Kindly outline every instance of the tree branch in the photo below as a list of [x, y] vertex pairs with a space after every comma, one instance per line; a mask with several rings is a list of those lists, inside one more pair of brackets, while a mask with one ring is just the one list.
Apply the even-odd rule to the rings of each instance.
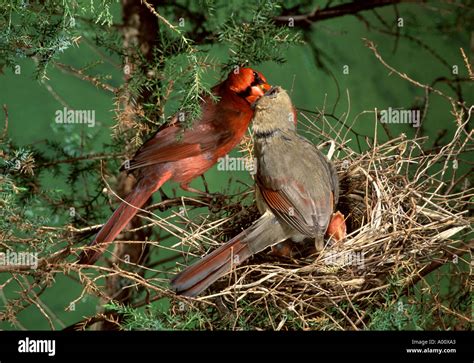
[[277, 24], [286, 25], [292, 20], [294, 27], [309, 28], [312, 23], [333, 18], [356, 14], [360, 12], [403, 2], [412, 3], [421, 2], [416, 0], [378, 0], [376, 1], [354, 1], [350, 3], [342, 4], [336, 6], [328, 7], [321, 9], [317, 6], [312, 12], [305, 14], [286, 14], [273, 18]]

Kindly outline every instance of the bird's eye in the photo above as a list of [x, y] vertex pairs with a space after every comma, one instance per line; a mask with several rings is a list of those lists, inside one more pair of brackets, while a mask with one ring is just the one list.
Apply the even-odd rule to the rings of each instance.
[[258, 73], [254, 71], [253, 73], [254, 79], [255, 80], [259, 80], [260, 77], [259, 77]]
[[279, 92], [278, 88], [276, 87], [272, 87], [268, 92], [267, 90], [266, 96], [273, 97], [275, 97]]

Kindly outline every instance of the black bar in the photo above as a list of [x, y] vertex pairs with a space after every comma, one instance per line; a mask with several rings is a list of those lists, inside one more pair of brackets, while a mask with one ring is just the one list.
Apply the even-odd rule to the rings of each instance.
[[[66, 362], [121, 361], [138, 362], [213, 361], [225, 362], [238, 360], [244, 362], [256, 360], [263, 361], [269, 360], [293, 362], [352, 362], [356, 361], [381, 362], [473, 362], [474, 356], [473, 332], [302, 332], [183, 332], [171, 331], [147, 332], [143, 331], [129, 332], [101, 332], [97, 331], [77, 332], [7, 332], [0, 332], [0, 363], [28, 361], [33, 362]], [[19, 353], [19, 341], [26, 343], [26, 337], [31, 345], [32, 340], [55, 340], [55, 355], [50, 357], [47, 353]], [[455, 349], [457, 352], [447, 352], [435, 353], [427, 349]], [[424, 353], [407, 353], [407, 349], [421, 349]]]

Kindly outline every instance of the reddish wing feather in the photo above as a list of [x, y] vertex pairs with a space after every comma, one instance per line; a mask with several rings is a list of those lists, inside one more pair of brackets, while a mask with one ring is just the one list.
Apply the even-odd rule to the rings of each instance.
[[214, 150], [216, 146], [228, 141], [233, 136], [228, 130], [216, 131], [210, 131], [211, 126], [207, 125], [201, 126], [196, 129], [188, 129], [179, 138], [181, 130], [177, 127], [171, 127], [160, 132], [142, 146], [131, 161], [128, 169], [134, 169], [154, 164], [180, 160], [191, 157], [201, 155], [208, 151]]
[[307, 223], [297, 205], [307, 202], [303, 200], [296, 203], [290, 200], [286, 194], [284, 189], [278, 190], [277, 191], [269, 189], [259, 183], [259, 189], [265, 201], [275, 215], [284, 220], [288, 224], [301, 233], [312, 237], [315, 233], [315, 229], [314, 226]]

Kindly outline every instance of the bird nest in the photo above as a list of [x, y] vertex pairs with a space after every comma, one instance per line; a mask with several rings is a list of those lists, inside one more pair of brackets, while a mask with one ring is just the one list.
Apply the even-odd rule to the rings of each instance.
[[[473, 231], [469, 214], [473, 193], [461, 167], [463, 156], [468, 150], [473, 135], [466, 130], [467, 116], [459, 114], [456, 121], [458, 126], [451, 141], [443, 147], [431, 147], [426, 137], [408, 137], [403, 134], [383, 142], [378, 141], [380, 124], [375, 122], [374, 137], [361, 137], [343, 122], [338, 133], [334, 133], [327, 119], [321, 113], [316, 119], [304, 118], [304, 128], [308, 137], [327, 140], [320, 145], [332, 158], [340, 176], [341, 194], [337, 208], [346, 216], [348, 235], [344, 241], [334, 243], [329, 239], [321, 252], [301, 245], [291, 259], [274, 256], [269, 249], [253, 257], [214, 284], [203, 294], [196, 298], [172, 297], [172, 315], [185, 320], [197, 313], [196, 328], [224, 329], [354, 329], [375, 328], [371, 323], [375, 309], [389, 310], [395, 303], [399, 312], [406, 315], [406, 305], [414, 302], [406, 297], [414, 294], [414, 287], [424, 281], [426, 275], [441, 266], [467, 262], [469, 249], [466, 235]], [[250, 190], [236, 198], [224, 198], [220, 200], [221, 205], [199, 223], [195, 219], [187, 221], [186, 234], [173, 248], [182, 252], [184, 263], [171, 271], [176, 272], [231, 238], [259, 217]], [[365, 151], [357, 152], [350, 147], [350, 137], [355, 137]], [[251, 141], [245, 144], [246, 152], [251, 151]]]

